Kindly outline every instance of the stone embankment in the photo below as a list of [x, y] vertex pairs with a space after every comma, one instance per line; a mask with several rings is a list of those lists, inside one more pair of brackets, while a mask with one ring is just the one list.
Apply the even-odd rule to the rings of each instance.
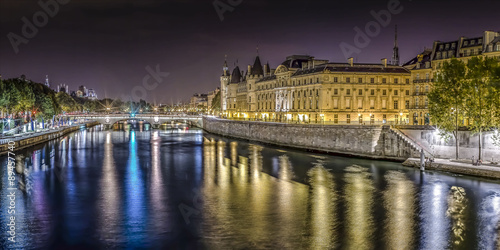
[[9, 151], [9, 146], [8, 141], [13, 141], [14, 142], [13, 146], [15, 150], [18, 150], [32, 146], [52, 140], [70, 133], [81, 129], [82, 126], [91, 127], [100, 124], [97, 122], [89, 122], [84, 124], [80, 124], [56, 130], [39, 133], [27, 134], [23, 136], [18, 136], [0, 140], [0, 155], [5, 154]]
[[204, 117], [203, 122], [203, 128], [208, 132], [225, 136], [256, 141], [282, 146], [317, 151], [362, 157], [377, 159], [396, 160], [402, 162], [408, 158], [420, 156], [420, 149], [417, 144], [399, 134], [389, 126], [371, 125], [329, 125], [307, 124], [294, 124], [248, 121], [238, 121], [208, 117]]

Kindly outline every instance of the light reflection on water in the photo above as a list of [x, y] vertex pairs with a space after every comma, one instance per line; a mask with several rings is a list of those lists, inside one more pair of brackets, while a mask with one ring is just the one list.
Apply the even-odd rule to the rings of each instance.
[[[70, 249], [77, 246], [88, 248], [157, 248], [262, 249], [450, 249], [499, 249], [500, 203], [500, 186], [499, 182], [429, 172], [421, 173], [417, 170], [402, 167], [397, 163], [354, 159], [308, 153], [216, 137], [198, 130], [168, 131], [102, 131], [100, 127], [72, 134], [58, 140], [17, 153], [17, 168], [24, 189], [17, 191], [18, 234], [19, 242], [10, 246], [5, 237], [1, 238], [0, 245], [12, 248], [53, 248]], [[1, 171], [1, 225], [7, 224], [6, 203], [6, 173], [3, 167]], [[181, 203], [193, 210], [187, 223], [179, 209]], [[0, 163], [6, 166], [6, 158], [1, 156]]]

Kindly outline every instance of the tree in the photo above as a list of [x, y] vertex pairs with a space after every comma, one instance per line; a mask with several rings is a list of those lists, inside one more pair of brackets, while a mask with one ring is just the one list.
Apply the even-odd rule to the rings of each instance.
[[497, 125], [498, 127], [498, 98], [499, 88], [496, 74], [497, 74], [499, 65], [498, 60], [491, 58], [484, 58], [474, 57], [469, 60], [467, 66], [467, 80], [465, 85], [466, 101], [465, 109], [468, 117], [470, 117], [471, 121], [468, 126], [471, 131], [479, 134], [479, 154], [478, 159], [482, 160], [482, 132], [485, 131], [490, 130]]
[[465, 120], [464, 111], [464, 99], [465, 95], [464, 91], [464, 87], [466, 80], [466, 67], [465, 63], [454, 58], [448, 62], [444, 62], [442, 69], [436, 74], [434, 85], [428, 96], [429, 100], [429, 110], [432, 122], [439, 127], [441, 136], [449, 139], [448, 135], [451, 133], [455, 140], [456, 153], [454, 157], [459, 158], [459, 133], [460, 121]]
[[221, 110], [221, 91], [219, 91], [215, 96], [212, 101], [212, 105], [211, 108], [214, 112], [215, 113], [219, 113]]
[[64, 92], [60, 92], [58, 93], [57, 93], [56, 97], [62, 111], [66, 112], [70, 112], [79, 110], [79, 106], [76, 102], [71, 96]]

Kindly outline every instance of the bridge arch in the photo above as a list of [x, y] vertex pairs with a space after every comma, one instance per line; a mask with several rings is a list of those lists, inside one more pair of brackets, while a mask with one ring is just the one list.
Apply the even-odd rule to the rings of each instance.
[[80, 120], [89, 120], [96, 121], [102, 124], [107, 126], [111, 126], [117, 122], [124, 120], [136, 119], [137, 120], [142, 120], [149, 123], [154, 128], [158, 128], [162, 124], [173, 121], [182, 121], [193, 126], [199, 127], [203, 127], [203, 121], [202, 116], [186, 115], [172, 115], [150, 114], [139, 114], [135, 115], [125, 114], [89, 114], [87, 115], [66, 115], [69, 117]]

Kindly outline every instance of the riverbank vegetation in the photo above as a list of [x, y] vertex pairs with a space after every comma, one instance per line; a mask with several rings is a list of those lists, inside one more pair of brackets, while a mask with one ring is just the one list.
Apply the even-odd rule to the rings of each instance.
[[[434, 78], [435, 81], [428, 96], [429, 100], [429, 110], [432, 123], [436, 125], [441, 132], [442, 136], [448, 139], [450, 134], [455, 139], [456, 149], [456, 158], [459, 159], [459, 129], [464, 128], [479, 134], [478, 154], [480, 160], [482, 153], [482, 133], [486, 131], [498, 130], [500, 127], [500, 64], [498, 60], [494, 58], [488, 58], [474, 57], [465, 62], [454, 58], [447, 62], [445, 62]], [[495, 133], [493, 140], [500, 140], [500, 138]], [[493, 143], [500, 144], [500, 141], [496, 141]]]

